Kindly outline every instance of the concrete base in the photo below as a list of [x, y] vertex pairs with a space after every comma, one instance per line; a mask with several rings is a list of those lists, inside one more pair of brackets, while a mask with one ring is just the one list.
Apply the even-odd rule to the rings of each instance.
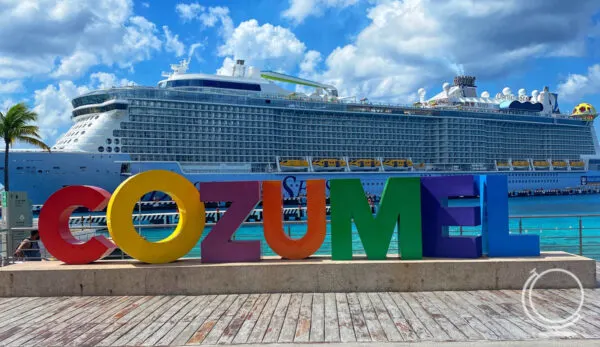
[[[568, 270], [578, 277], [585, 288], [596, 288], [595, 260], [561, 252], [544, 252], [541, 257], [525, 258], [430, 259], [418, 261], [404, 261], [394, 258], [383, 261], [369, 261], [361, 258], [351, 261], [334, 261], [324, 257], [316, 257], [299, 261], [281, 260], [277, 258], [266, 258], [257, 263], [202, 264], [199, 260], [185, 260], [163, 265], [152, 265], [131, 261], [103, 261], [89, 265], [65, 265], [56, 261], [22, 263], [0, 268], [0, 297], [21, 296], [55, 296], [150, 295], [190, 295], [248, 293], [414, 291], [522, 289], [534, 269], [539, 274], [546, 270], [556, 268]], [[541, 277], [534, 288], [578, 288], [578, 284], [567, 274], [554, 272]]]

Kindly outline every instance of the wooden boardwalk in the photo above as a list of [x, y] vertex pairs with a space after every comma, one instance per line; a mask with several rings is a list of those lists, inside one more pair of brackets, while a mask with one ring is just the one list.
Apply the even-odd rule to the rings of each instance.
[[[580, 339], [600, 339], [600, 289], [587, 289], [580, 320], [570, 327], [553, 332], [531, 320], [525, 315], [521, 303], [521, 291], [508, 290], [490, 291], [393, 293], [305, 293], [184, 296], [117, 297], [0, 298], [0, 346], [92, 346], [133, 346], [313, 342], [361, 342], [521, 340], [569, 338]], [[579, 290], [534, 290], [534, 304], [541, 314], [550, 319], [565, 318], [573, 313], [580, 297]]]

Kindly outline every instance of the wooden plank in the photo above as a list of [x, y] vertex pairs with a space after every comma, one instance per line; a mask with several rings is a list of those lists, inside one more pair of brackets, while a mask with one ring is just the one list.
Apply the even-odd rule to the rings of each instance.
[[64, 344], [65, 347], [73, 347], [85, 345], [92, 345], [85, 343], [89, 340], [101, 334], [103, 330], [105, 330], [111, 324], [103, 323], [98, 324], [92, 324], [91, 323], [92, 327], [76, 338]]
[[[182, 316], [175, 319], [165, 324], [174, 324], [161, 339], [154, 344], [156, 345], [163, 346], [172, 344], [176, 337], [186, 341], [176, 343], [181, 345], [187, 341], [205, 319], [201, 314], [205, 310], [207, 311], [206, 315], [211, 314], [208, 311], [213, 304], [215, 308], [218, 301], [216, 295], [212, 295], [208, 296], [199, 296], [194, 298], [193, 302], [188, 307], [177, 314]], [[198, 326], [190, 326], [192, 320], [198, 324]], [[221, 297], [225, 298], [225, 294]]]
[[310, 338], [311, 320], [312, 312], [311, 314], [312, 307], [313, 293], [303, 293], [300, 310], [294, 338], [294, 342], [308, 342]]
[[[423, 300], [431, 304], [431, 308], [438, 314], [442, 315], [448, 319], [468, 340], [480, 340], [485, 337], [469, 324], [469, 322], [458, 315], [448, 306], [437, 297], [434, 292], [423, 292], [418, 295], [423, 298]], [[479, 323], [478, 327], [483, 327], [478, 320], [473, 320], [474, 322]]]
[[[433, 304], [429, 298], [423, 295], [427, 293], [407, 293], [406, 296], [414, 299], [423, 309], [430, 316], [439, 324], [450, 337], [451, 341], [464, 341], [468, 339], [468, 337], [451, 318], [445, 316], [451, 313], [451, 311], [441, 311], [440, 308]], [[462, 321], [464, 323], [462, 326], [474, 334], [477, 338], [481, 338], [472, 328]]]
[[[293, 342], [294, 337], [302, 300], [302, 294], [295, 293], [291, 295], [290, 302], [287, 309], [279, 337], [277, 342]], [[264, 342], [267, 342], [267, 335]]]
[[371, 337], [364, 318], [358, 297], [357, 293], [347, 293], [346, 297], [347, 297], [352, 323], [356, 337], [357, 341], [362, 342], [371, 342]]
[[498, 317], [488, 315], [474, 304], [470, 302], [468, 297], [461, 296], [458, 292], [444, 292], [443, 295], [453, 302], [453, 307], [460, 309], [474, 316], [492, 331], [496, 334], [498, 340], [512, 340], [519, 339], [502, 325], [510, 324], [500, 318], [496, 319]]
[[245, 321], [247, 320], [260, 296], [259, 294], [251, 294], [243, 304], [239, 310], [235, 315], [227, 327], [223, 331], [218, 341], [219, 344], [231, 344], [234, 339], [238, 333]]
[[[448, 340], [449, 338], [447, 335], [436, 322], [421, 311], [416, 311], [406, 302], [404, 298], [397, 293], [387, 293], [398, 308], [403, 316], [420, 340]], [[386, 302], [383, 295], [382, 300]]]
[[[418, 319], [414, 318], [412, 323], [410, 323], [403, 313], [393, 300], [389, 293], [379, 293], [377, 294], [390, 316], [393, 323], [401, 335], [403, 340], [408, 341], [416, 341], [420, 340], [415, 330], [419, 331], [420, 336], [425, 336], [432, 337], [427, 330]], [[412, 315], [412, 311], [408, 308], [410, 312], [406, 312]]]
[[123, 336], [127, 335], [127, 334], [146, 318], [148, 313], [152, 312], [164, 304], [168, 299], [168, 297], [162, 296], [157, 296], [137, 307], [123, 316], [113, 321], [116, 323], [122, 323], [121, 327], [113, 332], [103, 340], [99, 342], [98, 346], [107, 346], [120, 345], [128, 341], [131, 337], [127, 337], [127, 341], [124, 341]]
[[233, 303], [227, 310], [219, 319], [215, 321], [214, 327], [212, 328], [210, 332], [202, 342], [206, 344], [216, 344], [219, 340], [226, 329], [236, 314], [248, 299], [250, 295], [244, 294], [243, 295], [239, 295]]
[[172, 297], [168, 297], [168, 300], [162, 306], [151, 313], [129, 333], [123, 337], [123, 345], [140, 345], [147, 339], [154, 335], [161, 326], [183, 306], [180, 302], [184, 299], [184, 296], [176, 296]]
[[287, 308], [291, 295], [287, 294], [282, 295], [280, 294], [272, 294], [269, 298], [246, 342], [249, 343], [261, 343], [268, 333], [272, 334], [270, 340], [274, 342], [277, 341], [278, 336], [281, 329]]
[[379, 342], [384, 342], [388, 341], [387, 337], [378, 319], [377, 314], [367, 294], [365, 293], [358, 293], [358, 298], [359, 302], [366, 324], [368, 330], [370, 335], [371, 340]]
[[[63, 317], [67, 317], [78, 310], [85, 307], [85, 306], [93, 301], [80, 297], [72, 297], [60, 311], [53, 310], [51, 314], [46, 316], [41, 327], [37, 330], [35, 335], [23, 330], [21, 334], [15, 334], [11, 339], [11, 341], [4, 341], [8, 344], [21, 345], [25, 344], [32, 345], [41, 345], [43, 341], [50, 338], [55, 335], [59, 334], [62, 329], [69, 327], [69, 324], [63, 321]], [[35, 324], [33, 320], [27, 324]]]
[[[399, 293], [409, 305], [413, 311], [423, 322], [428, 321], [432, 321], [438, 324], [432, 326], [427, 325], [428, 329], [436, 336], [439, 336], [439, 339], [454, 341], [462, 341], [466, 340], [466, 336], [460, 332], [457, 328], [432, 305], [420, 296], [421, 293]], [[433, 330], [437, 329], [438, 325], [441, 329], [434, 332]], [[439, 334], [442, 330], [445, 334]]]
[[124, 298], [124, 300], [120, 302], [115, 306], [111, 309], [105, 312], [94, 318], [91, 322], [96, 323], [103, 323], [112, 324], [125, 315], [129, 312], [142, 305], [146, 302], [150, 301], [153, 298], [149, 296], [138, 297], [129, 296]]
[[392, 320], [386, 308], [378, 294], [379, 293], [369, 293], [367, 295], [370, 302], [373, 307], [376, 317], [380, 324], [385, 334], [387, 340], [392, 342], [403, 341], [402, 335], [401, 335], [396, 326]]
[[[265, 307], [271, 295], [267, 294], [261, 294], [258, 299], [254, 305], [251, 309], [242, 325], [233, 340], [233, 344], [237, 344], [246, 343], [248, 340], [260, 317], [261, 313]], [[275, 306], [273, 304], [273, 309]], [[266, 324], [265, 327], [266, 330]]]
[[[575, 307], [569, 310], [570, 303], [559, 296], [548, 293], [544, 290], [536, 290], [533, 292], [535, 309], [543, 316], [553, 320], [564, 319], [575, 313]], [[600, 334], [600, 329], [596, 326], [590, 323], [584, 313], [579, 320], [574, 324], [559, 330], [565, 333], [571, 332], [571, 336], [578, 337], [582, 337], [587, 339], [592, 338], [597, 338]], [[524, 319], [531, 321], [528, 317], [524, 317]], [[542, 337], [548, 334], [540, 334]], [[521, 316], [525, 316], [522, 312]]]
[[[237, 299], [239, 295], [228, 295], [212, 312], [210, 315], [203, 319], [196, 330], [186, 343], [189, 344], [200, 344], [208, 335], [222, 315], [224, 315], [227, 310]], [[178, 342], [179, 338], [174, 341], [174, 344], [180, 344], [176, 342]], [[195, 327], [194, 321], [190, 325]]]
[[499, 338], [490, 327], [489, 327], [483, 322], [476, 317], [459, 303], [454, 302], [451, 298], [446, 295], [446, 292], [432, 292], [433, 295], [438, 298], [437, 306], [445, 305], [452, 311], [456, 314], [456, 316], [468, 323], [468, 324], [482, 336], [484, 340], [498, 340]]
[[488, 322], [498, 323], [496, 324], [502, 328], [495, 331], [499, 336], [501, 340], [522, 340], [530, 337], [527, 333], [506, 319], [487, 305], [487, 303], [483, 302], [468, 292], [448, 292], [448, 294], [454, 296], [457, 301], [463, 301], [465, 304], [470, 306], [474, 311], [472, 312], [480, 312], [480, 315], [488, 318]]
[[[174, 327], [177, 322], [197, 304], [197, 302], [203, 299], [203, 297], [186, 296], [180, 301], [173, 308], [169, 309], [165, 315], [161, 316], [161, 322], [155, 322], [151, 324], [156, 331], [140, 344], [143, 346], [152, 346], [156, 344]], [[172, 313], [172, 314], [167, 320], [166, 315]]]
[[353, 324], [347, 297], [346, 293], [335, 293], [336, 300], [336, 304], [338, 316], [339, 324], [340, 338], [341, 342], [352, 342], [356, 341], [356, 336], [354, 330]]
[[[100, 342], [104, 340], [116, 331], [118, 331], [125, 323], [115, 322], [111, 324], [105, 323], [100, 323], [97, 325], [102, 325], [104, 328], [93, 335], [82, 344], [86, 346], [99, 346]], [[76, 346], [81, 346], [77, 345], [70, 343], [71, 345]]]
[[24, 305], [21, 310], [4, 312], [0, 316], [0, 333], [15, 326], [25, 325], [33, 320], [53, 314], [53, 309], [67, 307], [73, 301], [68, 298], [64, 297], [62, 298], [54, 298], [50, 300], [44, 300], [40, 303], [30, 305]]
[[311, 314], [312, 312], [311, 321], [309, 341], [312, 342], [325, 342], [325, 320], [324, 293], [314, 293], [313, 296]]
[[335, 293], [324, 293], [324, 340], [327, 342], [340, 342], [340, 331], [337, 311], [337, 307]]
[[514, 311], [512, 312], [508, 311], [497, 303], [498, 298], [494, 296], [490, 296], [489, 291], [471, 291], [470, 294], [485, 304], [486, 307], [502, 316], [506, 320], [510, 322], [515, 326], [519, 328], [527, 334], [527, 338], [539, 337], [541, 332], [545, 331], [546, 329], [538, 325], [534, 322], [526, 318], [523, 312]]

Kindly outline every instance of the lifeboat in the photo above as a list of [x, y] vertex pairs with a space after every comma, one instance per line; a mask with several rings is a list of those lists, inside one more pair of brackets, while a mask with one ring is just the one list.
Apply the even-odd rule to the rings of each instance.
[[313, 159], [312, 162], [313, 169], [316, 171], [343, 171], [346, 167], [346, 163], [344, 160], [338, 159], [326, 158], [321, 159]]
[[566, 161], [564, 160], [553, 160], [552, 162], [552, 166], [554, 170], [566, 170], [568, 166]]
[[349, 164], [350, 170], [355, 171], [375, 171], [379, 169], [381, 165], [381, 161], [374, 159], [353, 159], [349, 160]]
[[301, 159], [292, 159], [288, 160], [281, 160], [279, 163], [280, 169], [283, 171], [307, 171], [309, 167], [309, 164], [307, 160]]
[[546, 160], [534, 160], [533, 162], [533, 166], [535, 170], [549, 170], [550, 166], [549, 162]]
[[[398, 170], [409, 170], [413, 167], [413, 163], [411, 160], [407, 159], [384, 159], [383, 163], [385, 170], [391, 170], [389, 171]], [[424, 164], [421, 166], [424, 167]]]
[[517, 170], [528, 170], [530, 166], [528, 161], [526, 160], [513, 160], [512, 163], [513, 168]]
[[572, 170], [583, 170], [585, 169], [585, 165], [584, 161], [580, 160], [571, 160], [570, 159], [569, 164]]
[[510, 170], [510, 165], [508, 161], [497, 160], [496, 162], [496, 166], [498, 170]]

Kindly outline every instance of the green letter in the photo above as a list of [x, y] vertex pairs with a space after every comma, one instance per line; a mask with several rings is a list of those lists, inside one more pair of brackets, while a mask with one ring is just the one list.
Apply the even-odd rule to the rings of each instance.
[[389, 246], [396, 223], [399, 223], [398, 233], [399, 248], [402, 259], [422, 259], [421, 210], [420, 178], [416, 177], [388, 178], [382, 196], [378, 213], [374, 218], [359, 179], [338, 179], [330, 181], [331, 203], [331, 222], [332, 260], [352, 260], [352, 221], [353, 219], [368, 259], [381, 260], [386, 259]]

